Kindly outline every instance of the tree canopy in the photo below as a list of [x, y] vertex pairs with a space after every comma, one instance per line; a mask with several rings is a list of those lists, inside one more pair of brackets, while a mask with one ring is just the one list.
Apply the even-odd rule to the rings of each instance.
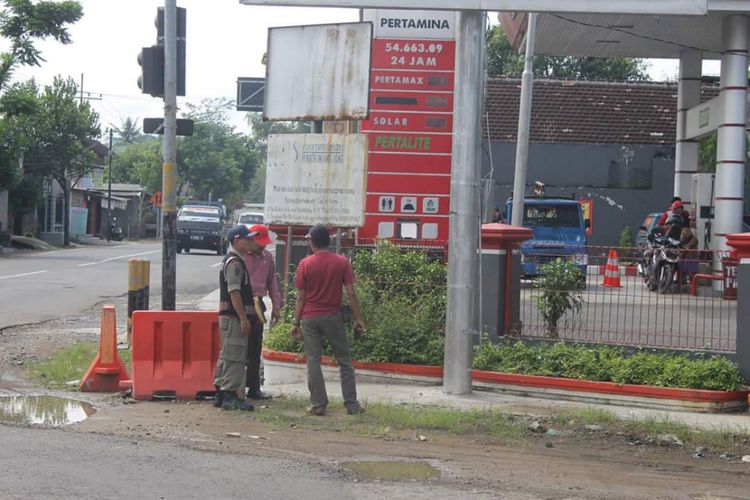
[[19, 115], [33, 113], [36, 105], [36, 90], [32, 83], [10, 85], [13, 70], [18, 66], [23, 65], [39, 66], [44, 60], [35, 42], [50, 38], [67, 45], [71, 41], [68, 29], [69, 25], [79, 20], [83, 13], [80, 4], [74, 1], [55, 1], [5, 0], [0, 3], [4, 7], [0, 11], [0, 36], [9, 43], [9, 48], [4, 52], [0, 52], [0, 190], [9, 189], [19, 181], [18, 163], [22, 153], [24, 138], [14, 122]]
[[[641, 59], [627, 58], [608, 58], [557, 56], [534, 56], [534, 75], [538, 78], [616, 81], [627, 81], [636, 82], [649, 80], [647, 72], [647, 63]], [[521, 77], [524, 66], [524, 56], [513, 48], [501, 26], [493, 26], [486, 32], [487, 67], [488, 75], [494, 77]]]
[[97, 155], [93, 152], [94, 139], [100, 135], [98, 116], [91, 108], [88, 102], [79, 102], [77, 95], [77, 86], [73, 80], [56, 77], [53, 84], [45, 87], [43, 92], [38, 96], [37, 112], [25, 116], [18, 123], [28, 141], [24, 148], [24, 166], [28, 171], [55, 179], [62, 189], [64, 201], [64, 245], [69, 245], [69, 194], [74, 184], [94, 167]]

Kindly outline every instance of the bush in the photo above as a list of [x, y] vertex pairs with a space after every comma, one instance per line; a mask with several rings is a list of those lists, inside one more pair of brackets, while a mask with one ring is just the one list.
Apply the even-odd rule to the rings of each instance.
[[552, 376], [585, 380], [608, 381], [620, 384], [631, 384], [716, 390], [736, 390], [742, 386], [743, 380], [736, 366], [726, 358], [716, 357], [691, 359], [686, 356], [643, 352], [627, 357], [622, 349], [611, 347], [590, 347], [563, 343], [528, 345], [520, 341], [514, 343], [504, 342], [497, 344], [486, 343], [475, 350], [474, 367], [483, 370], [520, 374]]
[[571, 312], [575, 313], [579, 312], [583, 303], [582, 292], [585, 286], [585, 277], [581, 269], [570, 261], [558, 258], [551, 262], [541, 265], [539, 269], [540, 275], [534, 286], [541, 291], [537, 298], [537, 304], [541, 315], [545, 323], [547, 335], [556, 338], [558, 334], [558, 322], [566, 313]]
[[[446, 305], [447, 273], [446, 266], [441, 262], [432, 260], [422, 252], [408, 252], [388, 242], [381, 242], [374, 251], [361, 249], [354, 255], [352, 263], [357, 281], [355, 285], [367, 331], [360, 339], [350, 339], [353, 358], [362, 361], [407, 363], [433, 365], [441, 365], [443, 360]], [[290, 293], [287, 305], [282, 312], [282, 321], [271, 329], [264, 342], [269, 349], [291, 352], [302, 352], [302, 345], [289, 337], [288, 332], [293, 321], [296, 294]], [[350, 333], [352, 324], [347, 324], [347, 329]], [[330, 354], [330, 349], [326, 348], [325, 353]]]

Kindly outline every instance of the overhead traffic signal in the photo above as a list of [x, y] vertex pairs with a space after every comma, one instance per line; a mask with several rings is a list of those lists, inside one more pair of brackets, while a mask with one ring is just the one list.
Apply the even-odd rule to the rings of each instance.
[[[143, 93], [156, 97], [163, 97], [164, 91], [164, 8], [160, 7], [157, 11], [155, 23], [157, 30], [156, 44], [149, 47], [143, 47], [138, 57], [138, 62], [141, 66], [141, 75], [138, 80], [138, 85]], [[176, 95], [185, 96], [186, 83], [186, 9], [177, 7], [177, 27]]]

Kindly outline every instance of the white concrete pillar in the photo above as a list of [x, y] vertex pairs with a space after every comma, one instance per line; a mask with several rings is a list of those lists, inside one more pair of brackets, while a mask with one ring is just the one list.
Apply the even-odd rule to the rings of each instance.
[[692, 192], [692, 175], [698, 172], [698, 162], [699, 144], [697, 139], [685, 139], [687, 110], [700, 104], [701, 93], [702, 59], [702, 51], [694, 50], [689, 50], [681, 53], [680, 57], [677, 105], [677, 117], [675, 162], [674, 195], [682, 198], [687, 210], [692, 212], [695, 207]]
[[748, 61], [748, 18], [743, 15], [732, 15], [724, 18], [722, 26], [722, 49], [721, 76], [722, 116], [718, 131], [715, 201], [715, 222], [713, 228], [712, 247], [723, 250], [728, 249], [725, 235], [742, 231], [742, 224], [746, 151], [746, 128]]

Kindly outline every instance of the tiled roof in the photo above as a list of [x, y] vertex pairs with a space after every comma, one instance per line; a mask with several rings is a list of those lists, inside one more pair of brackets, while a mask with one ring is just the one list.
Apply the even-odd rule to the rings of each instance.
[[[536, 143], [674, 144], [676, 127], [677, 86], [673, 83], [621, 83], [549, 80], [535, 80], [533, 93], [530, 141]], [[496, 78], [488, 80], [486, 88], [486, 103], [488, 112], [490, 137], [493, 141], [512, 142], [516, 141], [521, 79]], [[718, 95], [718, 86], [703, 86], [702, 102]], [[486, 139], [488, 126], [485, 118], [483, 125]]]

